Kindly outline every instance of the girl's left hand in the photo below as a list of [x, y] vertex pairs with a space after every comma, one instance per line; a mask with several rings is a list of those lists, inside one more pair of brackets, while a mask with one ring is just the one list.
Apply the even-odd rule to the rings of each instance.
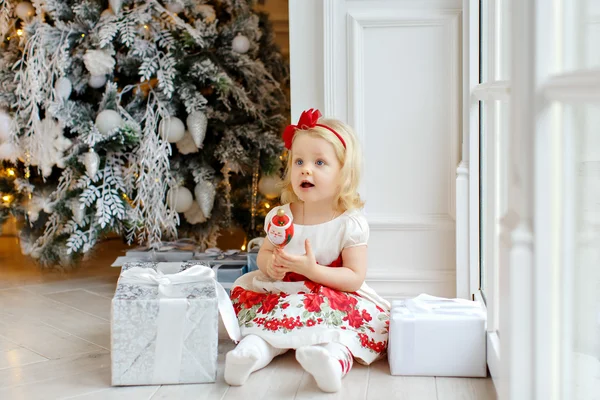
[[306, 254], [302, 256], [296, 256], [288, 254], [283, 250], [278, 248], [274, 250], [274, 256], [275, 254], [274, 263], [277, 265], [283, 266], [290, 271], [304, 276], [310, 279], [317, 265], [309, 240], [306, 238], [305, 245]]

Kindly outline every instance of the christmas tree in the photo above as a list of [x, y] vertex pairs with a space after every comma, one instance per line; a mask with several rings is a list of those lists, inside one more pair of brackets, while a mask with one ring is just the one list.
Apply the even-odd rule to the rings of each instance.
[[10, 212], [22, 217], [21, 248], [44, 265], [69, 265], [89, 252], [106, 233], [117, 232], [129, 242], [151, 246], [179, 237], [192, 237], [204, 248], [214, 246], [221, 229], [239, 225], [250, 237], [259, 233], [258, 220], [267, 211], [257, 190], [259, 177], [279, 172], [282, 146], [279, 136], [289, 108], [283, 89], [288, 70], [276, 45], [266, 16], [253, 11], [253, 0], [159, 0], [137, 1], [61, 0], [3, 1], [0, 5], [0, 159], [9, 164], [0, 166], [1, 219]]

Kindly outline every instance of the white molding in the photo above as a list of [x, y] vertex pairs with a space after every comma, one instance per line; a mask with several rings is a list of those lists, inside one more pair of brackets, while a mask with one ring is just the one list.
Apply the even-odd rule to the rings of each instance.
[[471, 102], [470, 94], [472, 89], [479, 83], [479, 71], [480, 55], [479, 38], [480, 34], [479, 27], [479, 0], [464, 0], [464, 12], [467, 28], [465, 34], [468, 38], [468, 46], [463, 51], [469, 53], [467, 64], [469, 70], [465, 71], [466, 81], [463, 87], [463, 105], [469, 113], [463, 121], [466, 138], [463, 144], [463, 157], [469, 161], [469, 209], [468, 224], [469, 234], [468, 241], [469, 263], [469, 273], [466, 277], [458, 276], [461, 281], [466, 281], [470, 288], [470, 294], [474, 295], [480, 288], [480, 195], [479, 191], [480, 177], [479, 171], [480, 165], [480, 136], [479, 127], [480, 123], [479, 112], [479, 104]]
[[473, 101], [494, 101], [492, 100], [508, 101], [510, 97], [510, 81], [493, 81], [479, 84], [472, 90], [471, 94]]
[[367, 218], [371, 231], [451, 231], [455, 230], [455, 220], [451, 215], [445, 214], [402, 215], [386, 215], [368, 214]]
[[497, 332], [487, 332], [487, 361], [488, 367], [496, 393], [497, 397], [500, 398], [498, 388], [498, 384], [501, 380], [501, 361], [500, 357], [501, 351], [500, 339]]
[[480, 290], [478, 290], [474, 296], [474, 300], [479, 302], [482, 305], [488, 316], [488, 322], [486, 326], [486, 342], [487, 364], [498, 399], [500, 397], [497, 388], [500, 381], [500, 339], [496, 330], [490, 327], [489, 320], [489, 315], [494, 312], [487, 307]]
[[368, 285], [380, 295], [389, 300], [414, 297], [422, 293], [432, 293], [440, 296], [453, 297], [456, 276], [454, 271], [450, 270], [438, 270], [408, 269], [404, 268], [400, 269], [396, 266], [391, 266], [387, 268], [377, 269], [371, 269], [367, 272], [366, 281]]
[[[451, 146], [448, 152], [448, 183], [450, 189], [448, 195], [447, 211], [455, 220], [456, 216], [456, 189], [454, 184], [460, 146], [460, 131], [461, 125], [460, 116], [462, 109], [461, 100], [459, 96], [462, 76], [459, 72], [460, 68], [460, 17], [462, 13], [462, 9], [434, 10], [420, 10], [416, 13], [402, 9], [386, 9], [382, 10], [364, 9], [354, 9], [347, 12], [348, 47], [347, 58], [348, 76], [348, 94], [347, 99], [348, 121], [354, 128], [359, 140], [363, 145], [365, 152], [368, 145], [365, 130], [364, 99], [365, 95], [364, 78], [364, 29], [369, 28], [394, 27], [401, 28], [405, 27], [442, 26], [447, 30], [449, 61], [449, 83], [451, 81], [449, 121]], [[336, 105], [333, 99], [329, 107], [336, 109]], [[334, 97], [336, 92], [327, 88], [326, 93], [331, 92]], [[326, 32], [332, 32], [334, 28], [326, 28]], [[327, 12], [332, 13], [330, 6]], [[335, 77], [330, 77], [331, 83]]]
[[365, 95], [364, 80], [364, 68], [363, 61], [364, 45], [363, 28], [360, 20], [350, 13], [348, 13], [347, 17], [348, 37], [349, 41], [348, 46], [347, 60], [348, 72], [348, 96], [347, 100], [348, 120], [349, 124], [354, 127], [356, 133], [360, 141], [366, 146], [366, 140], [364, 121], [365, 121], [364, 112], [364, 100]]
[[456, 296], [459, 298], [470, 299], [472, 294], [470, 284], [469, 243], [469, 167], [467, 161], [462, 161], [457, 169], [456, 186], [457, 205], [456, 214], [456, 273], [458, 278], [456, 281]]
[[297, 121], [302, 111], [311, 108], [324, 109], [324, 92], [322, 70], [323, 63], [322, 22], [322, 0], [289, 0], [289, 48], [291, 95], [291, 121]]
[[336, 31], [337, 25], [336, 21], [339, 14], [339, 9], [340, 2], [336, 0], [323, 0], [323, 38], [324, 82], [324, 115], [329, 116], [336, 115], [337, 84], [336, 75], [336, 69], [337, 39]]
[[600, 69], [588, 69], [586, 70], [581, 70], [549, 77], [541, 87], [541, 92], [548, 101], [575, 102], [600, 102]]

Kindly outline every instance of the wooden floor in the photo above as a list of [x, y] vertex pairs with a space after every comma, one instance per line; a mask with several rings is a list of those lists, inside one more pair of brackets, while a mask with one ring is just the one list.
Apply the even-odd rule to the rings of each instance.
[[94, 257], [81, 269], [67, 273], [42, 272], [28, 259], [20, 255], [17, 238], [0, 237], [0, 399], [84, 399], [89, 400], [134, 399], [253, 399], [291, 400], [296, 399], [385, 399], [448, 400], [452, 399], [477, 400], [496, 399], [491, 379], [440, 378], [428, 377], [398, 377], [390, 375], [387, 361], [381, 361], [369, 367], [356, 365], [344, 380], [343, 390], [335, 394], [325, 394], [319, 391], [310, 375], [306, 374], [297, 363], [292, 352], [278, 358], [271, 365], [256, 373], [241, 387], [230, 387], [222, 380], [224, 355], [233, 345], [227, 341], [221, 341], [219, 355], [219, 377], [215, 384], [131, 387], [115, 388], [110, 386], [110, 302], [120, 269], [109, 266], [125, 247], [118, 241], [109, 241], [102, 244]]

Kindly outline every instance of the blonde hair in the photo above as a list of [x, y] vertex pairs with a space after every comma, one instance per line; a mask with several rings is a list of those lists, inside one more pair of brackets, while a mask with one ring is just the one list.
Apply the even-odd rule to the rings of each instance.
[[[351, 127], [338, 120], [321, 118], [317, 124], [325, 125], [331, 128], [341, 136], [346, 144], [346, 149], [339, 138], [329, 130], [325, 128], [317, 126], [307, 129], [297, 129], [294, 135], [293, 140], [302, 135], [308, 135], [326, 140], [333, 145], [336, 156], [341, 165], [340, 176], [340, 189], [336, 198], [337, 208], [344, 210], [361, 208], [365, 205], [358, 192], [358, 187], [360, 183], [362, 164], [362, 156], [357, 138]], [[293, 159], [289, 153], [285, 174], [282, 184], [281, 202], [284, 204], [299, 201], [299, 199], [294, 192], [291, 180], [291, 174]]]

